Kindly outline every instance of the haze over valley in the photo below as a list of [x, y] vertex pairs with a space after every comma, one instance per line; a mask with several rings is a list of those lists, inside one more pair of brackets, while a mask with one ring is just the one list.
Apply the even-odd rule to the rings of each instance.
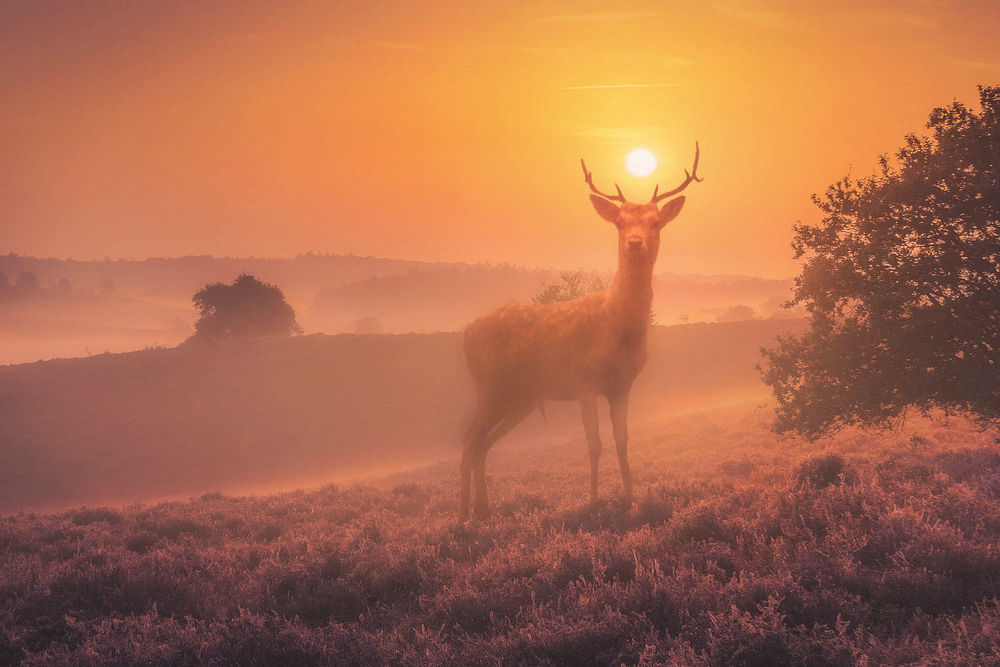
[[[506, 264], [430, 263], [401, 259], [311, 254], [286, 259], [193, 257], [87, 261], [43, 259], [11, 254], [0, 257], [0, 272], [7, 277], [8, 286], [0, 285], [0, 364], [136, 350], [154, 346], [175, 346], [191, 336], [196, 315], [191, 296], [207, 283], [232, 281], [239, 273], [249, 273], [282, 289], [307, 333], [423, 333], [458, 330], [485, 311], [510, 301], [529, 301], [571, 269], [529, 268]], [[790, 295], [791, 281], [732, 275], [707, 276], [664, 273], [655, 275], [653, 309], [659, 325], [795, 316], [780, 306]], [[18, 286], [19, 277], [28, 272], [37, 278], [37, 287]], [[611, 273], [582, 272], [608, 281]]]

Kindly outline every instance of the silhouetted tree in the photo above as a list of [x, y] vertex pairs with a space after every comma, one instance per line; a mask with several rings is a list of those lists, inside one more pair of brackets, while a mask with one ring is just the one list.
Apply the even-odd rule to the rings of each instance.
[[812, 437], [826, 434], [848, 425], [882, 428], [893, 425], [912, 406], [924, 412], [935, 409], [966, 412], [989, 424], [1000, 420], [1000, 87], [980, 87], [980, 113], [958, 102], [930, 113], [930, 138], [908, 134], [893, 166], [884, 155], [876, 175], [856, 180], [847, 177], [830, 186], [823, 197], [813, 196], [824, 217], [818, 224], [795, 226], [794, 257], [806, 259], [790, 305], [804, 305], [812, 321], [807, 334], [779, 338], [777, 346], [764, 351], [769, 364], [762, 374], [777, 399], [777, 429]]
[[731, 307], [716, 316], [716, 322], [736, 322], [749, 320], [755, 318], [755, 311], [750, 307], [744, 304], [740, 304]]
[[[580, 271], [576, 272], [562, 272], [560, 281], [547, 284], [531, 299], [535, 302], [545, 304], [562, 302], [576, 299], [596, 291], [604, 290], [609, 288], [609, 284], [597, 274]], [[655, 312], [651, 310], [649, 319], [651, 324], [655, 323]]]
[[358, 334], [377, 334], [381, 333], [383, 329], [382, 324], [379, 318], [375, 316], [365, 316], [355, 321], [354, 326], [354, 332]]
[[196, 340], [214, 341], [231, 338], [241, 338], [272, 335], [288, 336], [302, 331], [296, 320], [293, 310], [278, 287], [261, 281], [249, 274], [241, 274], [232, 284], [216, 283], [207, 285], [193, 296], [193, 302], [201, 315], [195, 324], [195, 333], [191, 339]]
[[534, 302], [546, 304], [572, 300], [592, 292], [607, 289], [607, 283], [599, 276], [595, 274], [590, 274], [582, 272], [565, 272], [561, 274], [561, 280], [544, 286], [532, 299]]
[[20, 290], [25, 291], [33, 291], [39, 289], [40, 284], [37, 276], [34, 272], [28, 271], [24, 271], [19, 274], [16, 280], [15, 287]]

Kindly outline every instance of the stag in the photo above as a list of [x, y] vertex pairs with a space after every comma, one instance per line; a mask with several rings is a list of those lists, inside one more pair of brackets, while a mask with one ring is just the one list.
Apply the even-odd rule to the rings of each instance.
[[694, 165], [680, 186], [660, 194], [658, 184], [648, 204], [629, 203], [616, 183], [616, 194], [606, 194], [595, 188], [592, 175], [581, 158], [585, 181], [591, 190], [590, 200], [598, 215], [618, 229], [618, 268], [610, 288], [570, 301], [552, 304], [510, 303], [468, 324], [463, 341], [465, 360], [476, 387], [478, 408], [463, 440], [459, 519], [468, 520], [472, 474], [475, 478], [475, 518], [489, 516], [485, 464], [489, 448], [547, 400], [573, 400], [579, 402], [591, 463], [590, 496], [592, 503], [598, 499], [598, 465], [601, 449], [597, 405], [598, 396], [607, 398], [621, 472], [626, 503], [631, 504], [634, 485], [627, 458], [628, 437], [627, 414], [631, 386], [647, 359], [646, 344], [652, 298], [652, 274], [660, 243], [660, 230], [678, 215], [686, 199], [681, 195], [658, 207], [659, 202], [679, 194], [693, 182], [701, 182], [697, 172], [700, 150], [696, 141]]

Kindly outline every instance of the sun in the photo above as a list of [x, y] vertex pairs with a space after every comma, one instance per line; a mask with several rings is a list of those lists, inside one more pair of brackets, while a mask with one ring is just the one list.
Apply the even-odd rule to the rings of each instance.
[[657, 160], [654, 154], [646, 148], [636, 148], [629, 153], [625, 160], [625, 164], [628, 171], [635, 176], [639, 177], [643, 177], [647, 176], [653, 172], [657, 164]]

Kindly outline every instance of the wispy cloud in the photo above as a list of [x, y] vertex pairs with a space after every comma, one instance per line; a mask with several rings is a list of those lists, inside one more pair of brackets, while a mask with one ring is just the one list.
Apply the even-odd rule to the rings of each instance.
[[516, 51], [542, 56], [547, 56], [580, 60], [584, 59], [596, 61], [623, 62], [642, 62], [655, 63], [667, 66], [688, 66], [696, 64], [695, 60], [667, 53], [659, 53], [643, 51], [598, 51], [586, 49], [573, 49], [551, 46], [515, 45], [510, 48]]
[[627, 12], [581, 13], [549, 15], [527, 19], [528, 23], [589, 23], [612, 22], [623, 22], [646, 19], [661, 15], [661, 12], [645, 11], [633, 11]]
[[951, 62], [960, 66], [972, 69], [976, 69], [996, 71], [1000, 71], [1000, 61], [986, 61], [966, 59], [951, 59]]
[[647, 51], [598, 51], [587, 49], [575, 49], [545, 45], [508, 44], [497, 42], [434, 44], [422, 42], [382, 40], [350, 44], [338, 44], [346, 48], [360, 48], [365, 47], [396, 51], [425, 52], [453, 52], [458, 53], [471, 50], [477, 51], [518, 52], [540, 57], [548, 57], [599, 62], [642, 63], [658, 64], [667, 67], [686, 67], [696, 64], [695, 60], [668, 53], [658, 53]]
[[643, 61], [650, 62], [654, 62], [665, 65], [676, 66], [688, 66], [696, 64], [696, 61], [692, 59], [674, 55], [642, 52], [621, 51], [598, 54], [598, 57], [603, 57], [609, 60], [625, 62]]
[[560, 90], [581, 90], [604, 89], [650, 88], [690, 87], [693, 84], [681, 83], [623, 83], [619, 84], [601, 84], [589, 85], [569, 86], [561, 87]]
[[376, 41], [371, 44], [378, 48], [393, 50], [418, 51], [430, 51], [441, 50], [441, 47], [432, 46], [423, 43], [411, 42], [389, 41]]
[[841, 25], [855, 29], [859, 26], [898, 27], [906, 29], [927, 31], [941, 29], [940, 15], [951, 8], [935, 0], [910, 0], [897, 6], [856, 1], [852, 2], [833, 3], [829, 6], [785, 0], [713, 0], [711, 6], [715, 13], [723, 17], [758, 27], [778, 30], [804, 27], [808, 24]]
[[218, 37], [223, 41], [240, 42], [252, 42], [261, 41], [266, 38], [264, 34], [260, 33], [235, 33], [231, 34], [223, 34]]
[[797, 23], [788, 12], [768, 5], [757, 0], [715, 0], [712, 4], [713, 10], [720, 15], [757, 26], [776, 29], [791, 27]]
[[[854, 9], [844, 9], [839, 12], [843, 18], [855, 23], [864, 23], [872, 25], [889, 26], [897, 26], [910, 29], [923, 30], [935, 30], [941, 27], [941, 23], [939, 19], [929, 14], [930, 8], [925, 6], [925, 11], [918, 11], [918, 9], [906, 9], [886, 7], [863, 7]], [[831, 13], [836, 14], [839, 10], [833, 9]]]
[[662, 134], [662, 128], [651, 126], [633, 126], [625, 127], [603, 126], [569, 126], [561, 128], [564, 132], [575, 136], [588, 138], [592, 140], [616, 143], [625, 142], [648, 141], [652, 138]]

